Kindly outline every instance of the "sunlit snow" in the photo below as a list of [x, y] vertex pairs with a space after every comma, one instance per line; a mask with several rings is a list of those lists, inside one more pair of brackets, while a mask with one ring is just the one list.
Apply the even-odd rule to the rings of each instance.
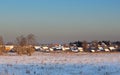
[[13, 55], [15, 54], [8, 56], [0, 56], [0, 75], [120, 75], [120, 53], [40, 53], [36, 52], [31, 56], [21, 55], [23, 56]]

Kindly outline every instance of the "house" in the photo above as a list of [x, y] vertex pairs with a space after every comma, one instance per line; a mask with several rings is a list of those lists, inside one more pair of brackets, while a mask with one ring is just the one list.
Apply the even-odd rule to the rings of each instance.
[[95, 47], [93, 46], [91, 47], [90, 48], [90, 52], [96, 52], [97, 51]]
[[63, 51], [70, 50], [70, 47], [66, 46], [63, 46], [62, 49]]
[[82, 47], [78, 47], [78, 50], [81, 52], [83, 52], [83, 48]]
[[53, 45], [52, 49], [53, 47], [53, 50], [62, 50], [62, 45], [58, 44], [54, 44], [56, 45]]
[[101, 46], [99, 46], [97, 51], [104, 51], [104, 48]]
[[110, 51], [113, 51], [117, 49], [113, 46], [111, 46], [109, 47]]
[[50, 51], [54, 51], [54, 49], [53, 48], [49, 48]]
[[35, 50], [39, 51], [40, 50], [42, 49], [41, 46], [34, 46]]
[[5, 50], [8, 51], [12, 50], [14, 47], [14, 45], [5, 45]]
[[70, 50], [70, 48], [69, 44], [65, 44], [62, 46], [62, 50], [65, 51]]
[[50, 52], [48, 51], [50, 51], [48, 46], [42, 46], [42, 51]]
[[71, 48], [70, 46], [70, 50], [73, 52], [78, 52], [79, 51], [77, 47], [72, 46]]
[[107, 48], [103, 49], [107, 52], [111, 51]]
[[93, 48], [91, 51], [92, 52], [96, 52]]

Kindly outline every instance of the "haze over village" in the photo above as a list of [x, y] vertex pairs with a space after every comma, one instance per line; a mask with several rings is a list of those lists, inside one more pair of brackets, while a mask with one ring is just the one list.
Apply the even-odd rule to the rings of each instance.
[[24, 35], [24, 36], [29, 34], [31, 33], [35, 35], [37, 40], [41, 43], [49, 43], [55, 42], [53, 43], [69, 42], [79, 40], [83, 41], [84, 40], [88, 41], [99, 40], [99, 41], [104, 40], [109, 40], [113, 41], [120, 40], [119, 37], [120, 37], [119, 33], [120, 23], [120, 11], [119, 6], [120, 8], [119, 2], [118, 0], [114, 1], [112, 0], [108, 1], [110, 2], [101, 0], [102, 1], [90, 1], [84, 0], [86, 1], [81, 0], [77, 1], [68, 0], [62, 1], [64, 0], [57, 1], [53, 0], [51, 1], [47, 0], [43, 1], [31, 1], [33, 0], [25, 1], [9, 1], [7, 0], [7, 2], [5, 1], [1, 1], [0, 4], [0, 10], [1, 8], [0, 15], [0, 35], [3, 36], [4, 40], [4, 41], [8, 42], [10, 41], [14, 41], [17, 36]]

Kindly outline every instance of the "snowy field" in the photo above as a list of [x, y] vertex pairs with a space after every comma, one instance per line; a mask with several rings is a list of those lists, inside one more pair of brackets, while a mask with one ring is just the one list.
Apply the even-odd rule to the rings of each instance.
[[19, 56], [14, 54], [10, 54], [6, 56], [0, 56], [0, 75], [120, 75], [120, 55], [119, 51], [118, 53], [47, 53], [37, 52], [30, 56], [25, 55]]

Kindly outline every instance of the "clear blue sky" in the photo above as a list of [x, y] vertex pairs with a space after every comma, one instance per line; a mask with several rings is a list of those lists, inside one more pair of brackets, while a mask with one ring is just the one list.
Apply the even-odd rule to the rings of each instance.
[[0, 35], [2, 35], [3, 36], [5, 40], [9, 41], [11, 40], [15, 40], [15, 36], [16, 37], [20, 35], [26, 35], [30, 33], [32, 33], [36, 35], [38, 40], [42, 42], [54, 42], [58, 41], [65, 42], [77, 40], [120, 40], [120, 0], [0, 0]]

